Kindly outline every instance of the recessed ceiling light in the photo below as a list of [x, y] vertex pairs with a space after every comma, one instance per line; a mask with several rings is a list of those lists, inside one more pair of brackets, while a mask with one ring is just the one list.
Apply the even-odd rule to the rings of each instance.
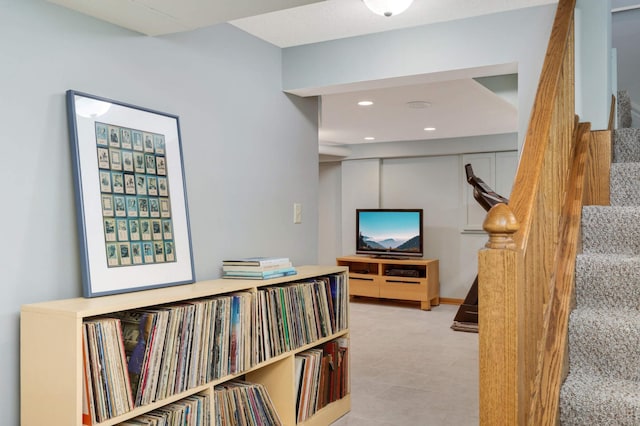
[[424, 130], [427, 131], [434, 131], [437, 129], [434, 127], [425, 127]]
[[410, 108], [417, 109], [422, 109], [427, 108], [431, 106], [431, 103], [426, 101], [410, 101], [405, 104]]
[[360, 106], [369, 106], [373, 105], [373, 101], [363, 100], [364, 101], [359, 101], [358, 104]]
[[364, 140], [369, 140], [367, 141], [375, 140], [375, 137], [369, 136], [368, 137], [364, 137]]

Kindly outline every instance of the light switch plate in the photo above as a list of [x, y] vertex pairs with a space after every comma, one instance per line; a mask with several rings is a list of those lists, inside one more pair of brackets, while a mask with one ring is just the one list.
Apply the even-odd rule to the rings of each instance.
[[302, 222], [302, 204], [298, 203], [294, 203], [294, 224], [301, 224]]

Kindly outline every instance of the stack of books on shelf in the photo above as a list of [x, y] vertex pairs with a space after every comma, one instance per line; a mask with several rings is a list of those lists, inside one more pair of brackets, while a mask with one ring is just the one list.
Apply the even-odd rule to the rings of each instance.
[[239, 258], [224, 260], [222, 269], [223, 273], [223, 278], [238, 279], [268, 279], [294, 275], [298, 272], [293, 266], [289, 258], [283, 257], [250, 257], [248, 258]]

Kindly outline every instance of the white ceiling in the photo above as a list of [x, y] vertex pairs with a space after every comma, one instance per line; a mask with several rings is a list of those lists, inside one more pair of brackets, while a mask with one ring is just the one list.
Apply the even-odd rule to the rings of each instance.
[[[323, 96], [320, 136], [320, 141], [342, 144], [365, 143], [364, 137], [370, 136], [375, 137], [375, 142], [401, 141], [472, 136], [514, 132], [517, 128], [517, 107], [512, 103], [515, 99], [504, 99], [471, 78], [456, 80], [329, 95]], [[370, 106], [357, 106], [359, 100], [369, 100], [375, 103]], [[414, 101], [428, 102], [425, 107], [415, 108]], [[435, 127], [436, 131], [424, 131], [425, 127]]]
[[[241, 29], [279, 47], [288, 47], [469, 17], [553, 3], [558, 0], [416, 0], [404, 14], [387, 18], [376, 15], [369, 11], [361, 0], [236, 0], [231, 1], [211, 0], [75, 0], [49, 0], [49, 1], [147, 35], [159, 35], [191, 30], [227, 21]], [[487, 76], [487, 69], [480, 74], [463, 76], [454, 73], [408, 80], [397, 79], [395, 87], [376, 88], [376, 84], [369, 84], [366, 90], [326, 94], [322, 98], [320, 140], [321, 144], [352, 144], [365, 142], [364, 136], [375, 136], [375, 142], [431, 139], [514, 132], [517, 128], [517, 111], [514, 101], [494, 93], [469, 77]], [[417, 100], [431, 102], [431, 107], [423, 109], [410, 109], [405, 103]], [[356, 101], [367, 98], [376, 102], [373, 106], [365, 108], [356, 105]], [[437, 127], [435, 132], [424, 132], [426, 126]], [[496, 74], [506, 74], [514, 72], [497, 69]]]
[[235, 0], [229, 1], [211, 0], [60, 0], [47, 0], [54, 3], [143, 34], [154, 36], [192, 30], [225, 22], [236, 19], [309, 4], [320, 0]]
[[280, 47], [288, 47], [348, 37], [471, 17], [558, 2], [556, 0], [415, 0], [406, 12], [389, 18], [373, 14], [369, 11], [361, 0], [326, 0], [300, 7], [234, 20], [232, 24], [254, 35]]

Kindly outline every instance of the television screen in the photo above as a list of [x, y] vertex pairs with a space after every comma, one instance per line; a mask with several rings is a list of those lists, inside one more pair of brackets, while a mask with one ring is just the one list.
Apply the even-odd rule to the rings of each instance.
[[397, 257], [423, 257], [423, 209], [358, 209], [356, 213], [356, 253], [373, 255]]

